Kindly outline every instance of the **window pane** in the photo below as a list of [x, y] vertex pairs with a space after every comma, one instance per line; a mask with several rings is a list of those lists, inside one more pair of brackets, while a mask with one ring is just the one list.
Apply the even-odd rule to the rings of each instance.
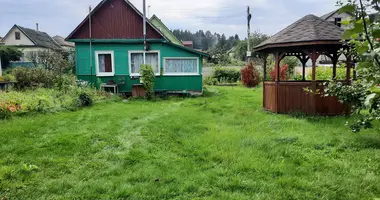
[[197, 59], [166, 59], [165, 62], [165, 73], [197, 73]]
[[146, 56], [145, 60], [146, 58], [146, 63], [147, 65], [151, 65], [152, 66], [154, 71], [156, 74], [160, 73], [159, 61], [158, 54], [159, 53], [146, 53], [145, 56]]
[[15, 38], [16, 40], [20, 40], [20, 32], [15, 32]]
[[111, 54], [98, 54], [99, 71], [101, 73], [112, 73], [112, 67]]
[[143, 63], [143, 53], [131, 53], [131, 73], [139, 73], [140, 71], [140, 67]]

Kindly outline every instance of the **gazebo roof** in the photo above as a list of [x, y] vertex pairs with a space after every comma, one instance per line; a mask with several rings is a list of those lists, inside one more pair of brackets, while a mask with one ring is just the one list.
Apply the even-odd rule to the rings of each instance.
[[324, 20], [314, 15], [307, 15], [284, 29], [265, 41], [254, 48], [257, 52], [262, 50], [279, 47], [298, 46], [308, 45], [313, 44], [340, 44], [344, 31], [343, 29], [330, 22]]

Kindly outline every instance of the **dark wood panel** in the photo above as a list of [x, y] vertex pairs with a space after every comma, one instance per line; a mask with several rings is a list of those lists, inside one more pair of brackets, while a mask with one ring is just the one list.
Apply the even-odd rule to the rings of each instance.
[[[92, 39], [139, 39], [143, 38], [143, 18], [130, 6], [123, 0], [109, 0], [104, 2], [102, 6], [97, 9], [95, 13], [93, 13], [91, 25], [92, 25]], [[82, 24], [77, 27], [70, 39], [89, 39], [89, 23], [87, 18]], [[151, 26], [147, 23], [147, 39], [158, 39], [162, 38], [160, 34]]]
[[[324, 97], [320, 94], [312, 94], [305, 92], [305, 88], [312, 88], [312, 82], [281, 82], [277, 83], [273, 82], [265, 82], [264, 85], [265, 88], [264, 93], [264, 105], [265, 109], [273, 112], [282, 113], [286, 114], [296, 112], [302, 112], [311, 115], [317, 114], [318, 115], [341, 115], [347, 113], [348, 106], [340, 103], [336, 97]], [[323, 85], [319, 84], [318, 84], [316, 88], [323, 92]], [[276, 92], [278, 88], [278, 102], [276, 105]]]
[[276, 85], [274, 83], [270, 82], [266, 83], [264, 83], [264, 88], [265, 86], [264, 92], [265, 90], [264, 97], [264, 108], [267, 110], [274, 112], [276, 111], [276, 91]]

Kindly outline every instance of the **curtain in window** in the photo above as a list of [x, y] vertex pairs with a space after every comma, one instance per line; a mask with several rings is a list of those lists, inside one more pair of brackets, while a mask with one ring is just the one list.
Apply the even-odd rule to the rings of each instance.
[[145, 54], [146, 64], [147, 64], [152, 66], [154, 71], [156, 74], [160, 73], [158, 55], [158, 53], [147, 53]]
[[103, 72], [104, 74], [105, 70], [105, 58], [104, 54], [99, 54], [98, 56], [99, 72]]
[[166, 59], [165, 62], [165, 73], [197, 73], [197, 59]]
[[131, 73], [139, 73], [140, 71], [140, 67], [143, 63], [143, 53], [131, 53]]
[[99, 67], [99, 72], [104, 73], [108, 73], [112, 72], [112, 67], [111, 54], [100, 54], [98, 55]]

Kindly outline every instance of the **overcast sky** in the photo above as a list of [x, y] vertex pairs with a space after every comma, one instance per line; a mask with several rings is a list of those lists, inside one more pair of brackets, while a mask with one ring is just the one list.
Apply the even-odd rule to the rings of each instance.
[[[192, 31], [203, 30], [209, 30], [213, 32], [224, 33], [228, 36], [237, 33], [242, 38], [246, 38], [246, 5], [251, 6], [252, 18], [251, 27], [252, 31], [258, 30], [261, 32], [271, 35], [277, 32], [298, 19], [308, 14], [322, 15], [336, 9], [335, 4], [336, 0], [147, 0], [147, 5], [151, 5], [149, 11], [150, 15], [155, 14], [171, 29], [187, 29]], [[52, 36], [59, 35], [66, 37], [87, 15], [89, 5], [95, 7], [101, 0], [0, 0], [0, 36], [4, 36], [14, 24], [30, 28], [35, 28], [35, 23], [39, 22], [40, 30], [48, 33]], [[130, 0], [138, 9], [142, 10], [142, 0]]]

